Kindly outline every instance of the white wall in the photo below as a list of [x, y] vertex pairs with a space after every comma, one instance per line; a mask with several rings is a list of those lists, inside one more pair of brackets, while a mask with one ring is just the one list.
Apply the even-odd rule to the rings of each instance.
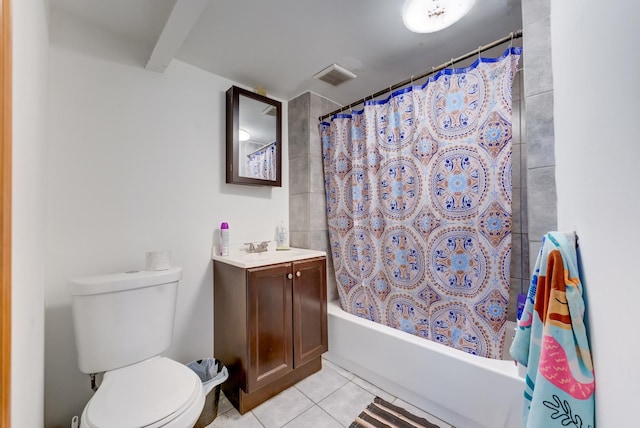
[[[46, 232], [47, 239], [46, 330], [46, 426], [67, 425], [73, 414], [79, 414], [91, 394], [88, 377], [77, 369], [68, 286], [68, 278], [143, 268], [145, 251], [166, 249], [172, 252], [174, 265], [182, 266], [184, 271], [179, 293], [173, 346], [166, 354], [182, 362], [213, 355], [212, 264], [210, 260], [212, 237], [222, 221], [230, 222], [231, 243], [272, 239], [276, 226], [283, 220], [288, 223], [288, 164], [283, 156], [283, 188], [254, 187], [225, 184], [224, 168], [225, 114], [225, 92], [233, 82], [175, 60], [163, 75], [142, 68], [150, 52], [149, 46], [117, 37], [91, 25], [54, 10], [51, 21], [48, 180]], [[284, 153], [287, 153], [287, 112], [284, 104]]]
[[598, 1], [563, 0], [551, 2], [553, 72], [555, 96], [556, 170], [558, 198], [558, 224], [560, 230], [577, 229], [583, 263], [583, 277], [588, 298], [589, 318], [596, 375], [596, 425], [600, 428], [636, 426], [637, 422], [637, 399], [640, 395], [640, 375], [637, 318], [640, 290], [638, 277], [640, 230], [638, 219], [640, 211], [640, 143], [638, 123], [640, 115], [640, 83], [637, 76], [640, 63], [637, 47], [640, 31], [637, 22], [640, 17], [640, 4], [632, 0], [617, 2], [616, 6], [604, 6]]
[[43, 244], [45, 224], [45, 167], [48, 24], [48, 5], [46, 0], [13, 1], [13, 95], [12, 250], [12, 314], [11, 425], [16, 428], [43, 426], [44, 381], [44, 313], [45, 253]]

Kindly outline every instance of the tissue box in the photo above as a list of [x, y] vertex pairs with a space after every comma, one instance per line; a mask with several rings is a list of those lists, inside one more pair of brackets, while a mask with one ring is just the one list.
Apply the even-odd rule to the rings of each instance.
[[153, 252], [147, 252], [146, 257], [145, 270], [149, 271], [168, 270], [171, 266], [171, 251], [155, 251]]

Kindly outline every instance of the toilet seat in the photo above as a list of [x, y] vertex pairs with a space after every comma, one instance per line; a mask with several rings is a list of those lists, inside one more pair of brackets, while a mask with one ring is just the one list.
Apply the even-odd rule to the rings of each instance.
[[85, 407], [81, 420], [83, 427], [92, 428], [119, 427], [140, 427], [153, 428], [173, 425], [171, 422], [184, 416], [192, 420], [192, 425], [196, 421], [204, 404], [204, 393], [200, 379], [193, 371], [184, 365], [164, 357], [153, 357], [142, 362], [114, 370], [105, 373], [100, 387]]

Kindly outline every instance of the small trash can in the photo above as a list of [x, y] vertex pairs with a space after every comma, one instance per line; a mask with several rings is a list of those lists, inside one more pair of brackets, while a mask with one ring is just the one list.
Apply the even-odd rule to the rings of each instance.
[[220, 385], [229, 378], [227, 368], [214, 358], [208, 358], [187, 363], [187, 366], [197, 374], [203, 383], [204, 390], [206, 395], [206, 399], [204, 407], [199, 418], [194, 427], [195, 428], [204, 428], [210, 424], [217, 416], [218, 406], [220, 391]]

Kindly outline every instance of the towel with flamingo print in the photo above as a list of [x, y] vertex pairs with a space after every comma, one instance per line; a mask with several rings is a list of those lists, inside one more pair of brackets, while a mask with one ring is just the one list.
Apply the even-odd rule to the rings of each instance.
[[551, 428], [556, 427], [591, 428], [595, 427], [595, 378], [585, 322], [585, 301], [583, 297], [583, 288], [579, 277], [576, 250], [562, 233], [550, 232], [543, 237], [542, 247], [538, 256], [524, 309], [518, 323], [514, 340], [510, 349], [511, 356], [520, 364], [526, 366], [523, 417], [523, 428]]

